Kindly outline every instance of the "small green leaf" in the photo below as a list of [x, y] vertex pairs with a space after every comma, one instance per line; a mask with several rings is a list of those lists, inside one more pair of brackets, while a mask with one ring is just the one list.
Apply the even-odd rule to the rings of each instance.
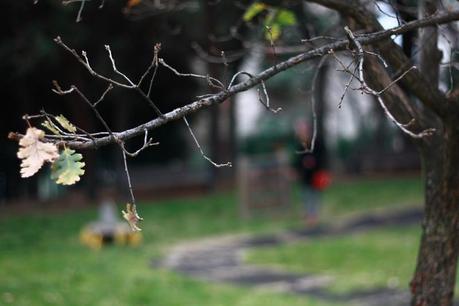
[[53, 123], [49, 120], [46, 120], [40, 124], [51, 132], [56, 135], [60, 135], [60, 133], [58, 129], [56, 127], [54, 123]]
[[297, 21], [295, 16], [293, 12], [289, 10], [282, 9], [278, 11], [274, 24], [275, 22], [281, 26], [291, 26], [297, 24]]
[[62, 127], [66, 130], [71, 133], [75, 133], [77, 129], [76, 128], [72, 123], [70, 123], [68, 119], [62, 115], [60, 115], [56, 117], [55, 118]]
[[255, 2], [248, 8], [243, 16], [243, 20], [247, 22], [251, 21], [254, 17], [260, 13], [268, 7], [265, 3], [259, 2]]
[[82, 159], [82, 155], [66, 147], [60, 154], [58, 159], [54, 162], [51, 168], [52, 172], [51, 174], [51, 178], [56, 181], [57, 184], [67, 185], [71, 185], [75, 183], [80, 180], [80, 176], [86, 172], [83, 168], [86, 164], [84, 162], [80, 162]]
[[265, 30], [265, 39], [271, 42], [273, 42], [280, 38], [281, 32], [281, 28], [279, 24], [273, 23], [270, 27], [266, 27]]

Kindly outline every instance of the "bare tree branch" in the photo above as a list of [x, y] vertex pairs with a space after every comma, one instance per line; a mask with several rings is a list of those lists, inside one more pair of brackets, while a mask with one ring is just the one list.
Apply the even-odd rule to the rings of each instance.
[[[438, 87], [430, 83], [418, 69], [414, 69], [404, 77], [401, 81], [404, 86], [408, 88], [413, 94], [417, 96], [422, 103], [439, 115], [444, 117], [448, 116], [446, 95], [439, 90]], [[336, 0], [308, 0], [308, 2], [313, 2], [338, 11], [347, 16], [351, 17], [367, 31], [381, 31], [383, 28], [374, 15], [361, 1], [355, 0], [344, 1]], [[382, 56], [395, 70], [404, 71], [412, 65], [400, 47], [391, 39], [381, 39], [374, 42], [373, 46], [378, 49]], [[421, 19], [407, 23], [396, 28], [405, 28], [405, 26], [413, 25], [418, 22], [428, 20], [433, 21], [436, 17], [448, 15], [452, 16], [457, 14], [457, 11], [448, 11], [437, 13]], [[443, 22], [432, 22], [430, 26], [440, 24]], [[364, 37], [373, 34], [363, 34]], [[402, 34], [394, 32], [393, 34]], [[429, 26], [425, 24], [423, 27]]]
[[356, 38], [353, 32], [346, 26], [344, 29], [348, 38], [356, 53], [356, 59], [358, 63], [359, 78], [358, 79], [361, 85], [360, 90], [364, 92], [374, 96], [377, 100], [384, 111], [387, 117], [402, 131], [413, 138], [421, 138], [432, 135], [432, 133], [436, 130], [432, 128], [425, 129], [418, 133], [416, 133], [408, 129], [414, 121], [413, 117], [407, 124], [399, 122], [392, 114], [385, 104], [381, 96], [384, 92], [394, 85], [394, 84], [405, 76], [410, 71], [416, 68], [415, 67], [411, 67], [395, 80], [391, 82], [387, 85], [381, 90], [377, 91], [369, 87], [365, 80], [364, 73], [364, 57], [365, 53], [361, 44]]
[[[342, 39], [335, 42], [319, 47], [298, 55], [291, 57], [284, 61], [280, 62], [243, 82], [233, 85], [217, 93], [206, 96], [179, 108], [173, 110], [157, 118], [133, 128], [120, 132], [112, 132], [118, 141], [124, 141], [144, 133], [145, 129], [150, 130], [156, 128], [169, 122], [183, 117], [200, 109], [221, 103], [236, 94], [256, 86], [276, 75], [281, 72], [306, 61], [321, 57], [333, 51], [346, 50], [350, 41], [346, 39]], [[452, 11], [450, 12], [442, 13], [410, 22], [398, 27], [390, 29], [362, 35], [355, 37], [355, 41], [363, 45], [371, 44], [389, 38], [393, 35], [400, 34], [420, 28], [453, 21], [459, 19], [459, 11]], [[87, 149], [110, 144], [116, 142], [111, 136], [103, 136], [95, 139], [95, 141], [66, 141], [67, 146], [77, 149]], [[79, 56], [76, 51], [63, 44], [61, 39], [57, 37], [56, 42], [76, 57], [78, 61], [84, 65], [91, 74], [108, 82], [131, 90], [133, 86], [120, 83], [95, 73], [86, 61]], [[12, 133], [10, 137], [18, 139], [22, 135]], [[413, 74], [416, 69], [412, 69], [403, 79]], [[53, 142], [59, 142], [58, 140], [50, 138], [48, 139]]]

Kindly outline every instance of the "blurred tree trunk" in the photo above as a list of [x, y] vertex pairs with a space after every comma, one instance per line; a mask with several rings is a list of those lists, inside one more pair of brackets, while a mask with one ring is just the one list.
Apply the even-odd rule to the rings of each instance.
[[[210, 125], [209, 127], [210, 131], [209, 136], [210, 152], [210, 156], [214, 161], [218, 162], [220, 155], [220, 116], [219, 105], [209, 108], [210, 116]], [[214, 44], [210, 38], [210, 36], [214, 34], [215, 25], [215, 6], [208, 3], [208, 0], [203, 0], [202, 3], [204, 10], [204, 33], [208, 33], [205, 39], [206, 43], [206, 49], [208, 54], [212, 54], [212, 50], [215, 48]], [[209, 164], [210, 170], [210, 188], [214, 189], [218, 180], [218, 169], [212, 165]], [[218, 78], [218, 67], [213, 63], [207, 62], [207, 71], [208, 75]]]
[[329, 67], [326, 62], [319, 68], [314, 94], [316, 102], [316, 106], [317, 126], [317, 137], [316, 141], [321, 147], [321, 152], [326, 156], [323, 156], [324, 160], [327, 160], [327, 152], [325, 144], [326, 134], [325, 124], [326, 118], [327, 108], [326, 93], [328, 81], [329, 73], [328, 75]]
[[[415, 15], [409, 13], [410, 8], [414, 11], [416, 10], [416, 6], [417, 4], [412, 1], [408, 0], [396, 0], [396, 4], [400, 7], [404, 7], [404, 10], [399, 9], [396, 13], [401, 20], [408, 22], [415, 20]], [[416, 35], [416, 31], [413, 31], [402, 34], [402, 46], [403, 50], [407, 57], [411, 58], [413, 52], [414, 42]]]
[[[210, 131], [209, 135], [210, 153], [211, 158], [217, 163], [222, 163], [230, 161], [234, 166], [230, 168], [217, 168], [209, 164], [211, 174], [210, 179], [211, 188], [215, 188], [220, 180], [232, 180], [236, 171], [237, 163], [236, 104], [232, 101], [233, 97], [220, 104], [210, 108]], [[242, 49], [242, 43], [239, 39], [233, 38], [220, 42], [210, 39], [211, 36], [218, 37], [219, 34], [216, 28], [219, 22], [217, 16], [216, 5], [203, 0], [204, 14], [204, 33], [207, 33], [206, 42], [207, 53], [212, 56], [217, 58], [221, 56], [220, 50], [238, 50]], [[238, 71], [238, 68], [242, 62], [240, 59], [227, 65], [223, 63], [207, 63], [207, 73], [212, 76], [218, 79], [225, 80], [226, 74], [232, 75]], [[246, 26], [242, 26], [238, 28], [238, 34], [242, 36]]]

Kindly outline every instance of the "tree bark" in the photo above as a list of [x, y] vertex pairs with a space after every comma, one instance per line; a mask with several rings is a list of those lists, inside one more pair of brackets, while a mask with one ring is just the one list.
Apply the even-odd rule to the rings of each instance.
[[459, 253], [459, 137], [458, 128], [454, 126], [453, 120], [449, 120], [437, 136], [427, 143], [421, 144], [420, 149], [423, 163], [425, 186], [425, 214], [422, 226], [422, 237], [417, 260], [417, 264], [414, 276], [410, 284], [412, 295], [411, 306], [449, 306], [453, 305], [454, 292], [458, 257]]
[[[448, 115], [441, 118], [433, 112], [424, 107], [420, 109], [407, 107], [411, 105], [406, 96], [396, 84], [382, 95], [387, 106], [395, 117], [402, 122], [406, 122], [407, 118], [414, 117], [421, 128], [432, 127], [438, 129], [434, 136], [418, 141], [421, 157], [423, 164], [425, 188], [425, 214], [423, 222], [421, 243], [418, 255], [416, 269], [410, 287], [412, 295], [411, 306], [453, 306], [454, 293], [459, 247], [459, 131], [457, 125], [458, 113], [451, 108]], [[390, 81], [389, 77], [377, 60], [372, 57], [367, 57], [365, 69], [367, 81], [373, 88], [381, 88]], [[426, 64], [421, 65], [421, 70], [432, 84], [438, 84], [438, 73], [433, 71], [438, 68], [439, 56], [434, 39], [431, 48], [426, 48], [431, 55], [423, 54]], [[423, 53], [428, 53], [425, 49]]]
[[[449, 114], [440, 118], [427, 110], [423, 109], [423, 117], [437, 128], [437, 133], [432, 139], [423, 141], [420, 145], [420, 150], [423, 164], [425, 184], [425, 215], [422, 228], [422, 235], [415, 273], [411, 283], [412, 299], [411, 306], [426, 305], [435, 305], [448, 306], [453, 305], [458, 255], [459, 253], [459, 134], [456, 121], [459, 115], [449, 106]], [[441, 52], [437, 47], [438, 31], [437, 27], [429, 27], [422, 30], [420, 36], [420, 41], [423, 46], [420, 55], [420, 70], [426, 77], [430, 83], [437, 87], [439, 82], [439, 66], [442, 56]], [[420, 2], [420, 17], [431, 15], [435, 13], [440, 4], [438, 0], [425, 0]]]

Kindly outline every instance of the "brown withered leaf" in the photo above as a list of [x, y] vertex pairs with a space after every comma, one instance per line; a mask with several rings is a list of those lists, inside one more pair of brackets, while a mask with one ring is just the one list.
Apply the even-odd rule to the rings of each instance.
[[20, 173], [22, 178], [33, 176], [42, 166], [46, 162], [53, 162], [59, 157], [58, 148], [53, 143], [46, 143], [41, 141], [45, 135], [44, 131], [30, 126], [27, 130], [25, 135], [20, 139], [19, 144], [21, 147], [17, 153], [17, 157], [22, 160]]
[[137, 213], [135, 204], [127, 203], [126, 206], [126, 211], [122, 211], [123, 218], [128, 222], [133, 232], [134, 231], [141, 231], [141, 229], [137, 226], [138, 222], [144, 220]]

